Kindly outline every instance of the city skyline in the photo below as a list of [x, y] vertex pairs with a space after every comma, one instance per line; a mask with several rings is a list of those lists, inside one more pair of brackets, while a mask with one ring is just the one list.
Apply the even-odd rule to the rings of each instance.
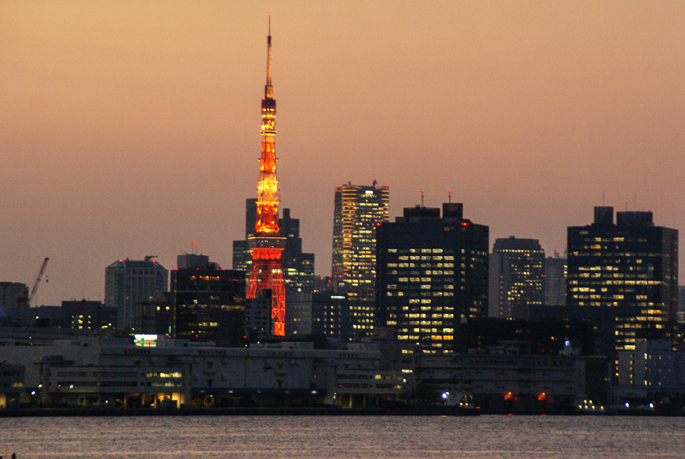
[[662, 227], [685, 229], [685, 217], [678, 206], [685, 184], [678, 176], [685, 163], [681, 120], [685, 119], [683, 45], [685, 6], [678, 2], [626, 5], [620, 2], [558, 4], [477, 2], [374, 5], [356, 1], [324, 7], [310, 2], [247, 4], [227, 2], [162, 2], [98, 4], [79, 2], [31, 3], [8, 1], [0, 18], [0, 74], [3, 80], [0, 143], [0, 281], [30, 283], [47, 255], [49, 283], [39, 286], [38, 304], [55, 304], [75, 298], [104, 299], [104, 268], [120, 258], [140, 259], [154, 254], [162, 265], [173, 269], [175, 256], [195, 248], [230, 269], [232, 241], [243, 238], [245, 199], [254, 196], [260, 138], [258, 124], [264, 72], [264, 40], [267, 14], [272, 13], [276, 65], [273, 76], [279, 103], [278, 145], [281, 204], [300, 219], [303, 250], [316, 254], [316, 274], [330, 275], [334, 190], [341, 183], [371, 184], [374, 179], [391, 188], [390, 221], [421, 200], [420, 189], [425, 189], [425, 206], [440, 206], [451, 190], [453, 202], [464, 202], [472, 219], [490, 227], [490, 241], [510, 236], [539, 239], [547, 254], [563, 250], [567, 228], [589, 222], [594, 205], [654, 211]]

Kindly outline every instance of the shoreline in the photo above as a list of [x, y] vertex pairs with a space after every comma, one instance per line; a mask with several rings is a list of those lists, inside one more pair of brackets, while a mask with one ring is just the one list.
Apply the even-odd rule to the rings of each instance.
[[212, 408], [36, 408], [4, 409], [0, 411], [0, 418], [21, 417], [102, 417], [179, 416], [454, 416], [458, 417], [488, 415], [531, 416], [646, 416], [683, 417], [685, 413], [632, 411], [619, 411], [600, 413], [570, 412], [536, 412], [532, 411], [492, 412], [475, 411], [471, 412], [446, 412], [442, 410], [420, 410], [416, 411], [378, 408], [373, 409], [326, 407], [234, 407], [228, 408], [214, 407]]

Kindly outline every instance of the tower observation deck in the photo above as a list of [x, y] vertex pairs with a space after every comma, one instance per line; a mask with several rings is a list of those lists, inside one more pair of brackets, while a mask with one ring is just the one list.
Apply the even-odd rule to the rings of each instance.
[[276, 336], [285, 336], [285, 289], [282, 265], [282, 253], [285, 246], [285, 238], [280, 236], [279, 219], [279, 204], [278, 181], [276, 173], [275, 134], [276, 101], [273, 97], [273, 89], [271, 73], [272, 63], [272, 53], [269, 15], [269, 33], [267, 41], [267, 73], [264, 98], [261, 107], [261, 135], [262, 139], [260, 163], [260, 172], [257, 188], [257, 215], [254, 235], [248, 239], [252, 254], [252, 265], [247, 292], [247, 299], [271, 297], [271, 333]]

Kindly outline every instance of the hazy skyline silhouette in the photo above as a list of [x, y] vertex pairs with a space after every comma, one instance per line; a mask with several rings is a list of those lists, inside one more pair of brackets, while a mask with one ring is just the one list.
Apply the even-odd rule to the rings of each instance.
[[0, 217], [0, 281], [30, 282], [47, 255], [49, 283], [39, 287], [39, 304], [54, 304], [73, 298], [104, 299], [104, 268], [119, 258], [139, 259], [154, 254], [165, 268], [175, 268], [177, 254], [197, 248], [225, 268], [231, 268], [231, 241], [244, 238], [245, 199], [256, 197], [260, 148], [260, 104], [265, 84], [267, 16], [272, 15], [274, 97], [278, 104], [276, 147], [282, 206], [300, 219], [305, 251], [316, 253], [316, 274], [330, 275], [334, 188], [343, 183], [370, 185], [373, 179], [390, 187], [391, 220], [421, 201], [420, 189], [425, 189], [425, 205], [436, 207], [449, 199], [464, 203], [464, 217], [490, 227], [490, 250], [496, 237], [538, 238], [549, 256], [555, 242], [562, 253], [567, 227], [592, 223], [593, 205], [654, 211], [655, 225], [685, 229], [679, 198], [685, 194], [685, 138], [682, 125], [685, 118], [685, 4], [681, 2], [448, 2], [225, 2], [98, 2], [80, 1], [28, 2], [9, 0], [0, 6]]

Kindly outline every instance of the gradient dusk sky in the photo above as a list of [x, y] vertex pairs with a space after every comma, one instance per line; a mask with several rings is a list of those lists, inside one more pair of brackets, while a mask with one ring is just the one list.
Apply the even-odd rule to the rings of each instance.
[[452, 202], [463, 202], [465, 217], [490, 227], [490, 248], [497, 237], [538, 238], [549, 255], [555, 242], [562, 253], [567, 227], [590, 224], [594, 205], [653, 211], [655, 224], [685, 231], [685, 1], [365, 1], [43, 1], [3, 0], [0, 9], [0, 281], [30, 283], [47, 255], [49, 283], [39, 286], [38, 303], [54, 305], [69, 299], [103, 300], [105, 267], [118, 259], [156, 255], [165, 268], [176, 268], [176, 256], [192, 249], [191, 241], [224, 268], [231, 268], [232, 240], [244, 239], [244, 202], [255, 195], [260, 149], [260, 103], [265, 88], [267, 16], [272, 15], [274, 93], [278, 106], [276, 146], [282, 205], [301, 221], [304, 250], [316, 254], [316, 274], [330, 275], [334, 188], [343, 183], [370, 185], [374, 178], [390, 187], [391, 219], [421, 201], [420, 189], [425, 189], [425, 206], [441, 206], [452, 189]]

